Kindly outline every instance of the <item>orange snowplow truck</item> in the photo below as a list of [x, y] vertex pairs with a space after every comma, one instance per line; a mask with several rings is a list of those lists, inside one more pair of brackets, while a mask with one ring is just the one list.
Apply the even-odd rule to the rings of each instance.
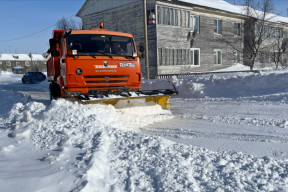
[[120, 102], [122, 107], [144, 105], [148, 103], [152, 103], [161, 105], [163, 109], [169, 109], [169, 103], [170, 97], [178, 94], [177, 90], [161, 90], [143, 91], [140, 85], [142, 82], [142, 76], [139, 55], [137, 52], [134, 39], [131, 34], [104, 30], [102, 22], [99, 28], [92, 28], [89, 30], [72, 30], [68, 31], [60, 30], [54, 30], [53, 38], [49, 40], [50, 48], [48, 51], [47, 71], [48, 81], [51, 82], [49, 87], [50, 93], [50, 99], [63, 98], [84, 104], [99, 103], [116, 105], [119, 107]]

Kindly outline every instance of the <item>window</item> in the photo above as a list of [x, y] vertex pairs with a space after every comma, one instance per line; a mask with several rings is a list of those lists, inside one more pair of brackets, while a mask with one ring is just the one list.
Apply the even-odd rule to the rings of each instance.
[[169, 23], [170, 25], [174, 25], [174, 18], [173, 20], [174, 16], [174, 13], [172, 8], [170, 8], [169, 11], [170, 20]]
[[25, 66], [30, 66], [30, 62], [29, 61], [25, 61]]
[[182, 26], [182, 12], [183, 11], [179, 10], [179, 26]]
[[[161, 24], [168, 25], [184, 27], [189, 27], [190, 25], [190, 11], [187, 11], [175, 9], [169, 7], [165, 7], [157, 6], [157, 24]], [[152, 12], [148, 11], [147, 10], [147, 14], [149, 14]], [[155, 19], [155, 16], [154, 17]]]
[[0, 65], [2, 65], [2, 61], [0, 61]]
[[186, 27], [189, 27], [189, 20], [190, 12], [188, 11], [186, 11], [186, 25], [185, 23]]
[[166, 51], [166, 65], [170, 65], [170, 49], [165, 49]]
[[241, 55], [238, 51], [234, 51], [234, 63], [236, 64], [241, 62], [240, 57], [241, 59]]
[[168, 25], [169, 25], [169, 8], [165, 8], [165, 23], [163, 24]]
[[162, 24], [161, 19], [161, 7], [159, 6], [157, 6], [157, 24]]
[[6, 66], [11, 66], [11, 61], [6, 61]]
[[214, 52], [214, 64], [222, 64], [222, 50], [219, 50], [215, 49]]
[[178, 65], [182, 65], [182, 50], [180, 49], [178, 49]]
[[16, 66], [20, 66], [20, 62], [18, 61], [16, 61]]
[[197, 16], [191, 15], [190, 18], [190, 31], [195, 31], [196, 29], [199, 34], [199, 16]]
[[8, 72], [12, 72], [11, 68], [8, 68], [7, 70]]
[[186, 59], [186, 50], [184, 49], [182, 50], [183, 60], [182, 65], [183, 65], [187, 64]]
[[217, 34], [222, 34], [222, 20], [214, 20], [214, 33]]
[[[191, 63], [189, 58], [190, 53], [189, 49], [178, 49], [162, 48], [158, 48], [158, 62], [159, 66], [162, 65], [188, 65]], [[200, 51], [199, 49], [195, 49], [195, 51], [193, 52], [196, 56], [195, 55], [196, 60], [195, 61], [195, 65], [199, 65], [200, 63]]]
[[193, 65], [200, 65], [200, 49], [198, 48], [192, 48], [190, 52], [190, 63]]
[[161, 16], [162, 20], [161, 18], [161, 24], [165, 24], [165, 19], [166, 21], [165, 16], [165, 7], [162, 7], [161, 12]]
[[34, 60], [33, 65], [37, 65], [39, 63], [35, 61]]
[[234, 34], [238, 36], [241, 36], [241, 23], [234, 23]]
[[174, 65], [176, 63], [174, 62], [175, 54], [174, 49], [171, 49], [171, 65]]
[[182, 11], [182, 27], [186, 27], [186, 12], [184, 11]]
[[167, 65], [167, 61], [166, 52], [167, 51], [164, 47], [163, 49], [163, 56], [162, 54], [163, 58], [163, 65]]
[[174, 65], [178, 65], [178, 53], [177, 49], [172, 50], [174, 51]]
[[158, 48], [158, 59], [159, 65], [162, 65], [162, 49], [160, 48]]
[[175, 20], [174, 25], [177, 26], [178, 26], [178, 10], [176, 9], [174, 9], [174, 17], [175, 15], [174, 22]]

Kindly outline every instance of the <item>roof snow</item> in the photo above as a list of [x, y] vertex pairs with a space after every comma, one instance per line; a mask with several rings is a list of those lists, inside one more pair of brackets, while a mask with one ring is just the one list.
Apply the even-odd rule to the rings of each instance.
[[[0, 60], [5, 61], [31, 61], [31, 59], [28, 54], [8, 54], [4, 53], [6, 54], [0, 54]], [[45, 60], [46, 62], [46, 58], [45, 58], [40, 54], [32, 54], [32, 60], [35, 61], [39, 61], [37, 60], [41, 61]]]
[[[245, 15], [244, 12], [244, 6], [234, 5], [222, 0], [178, 0], [180, 1], [193, 4], [196, 5], [205, 6], [203, 7], [208, 7], [220, 10], [238, 14]], [[288, 17], [284, 17], [275, 15], [272, 15], [273, 19], [270, 20], [273, 22], [279, 22], [288, 23]]]

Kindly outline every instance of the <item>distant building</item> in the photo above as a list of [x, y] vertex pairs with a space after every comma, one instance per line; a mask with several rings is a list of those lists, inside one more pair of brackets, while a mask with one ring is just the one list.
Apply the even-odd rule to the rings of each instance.
[[27, 54], [5, 54], [0, 53], [0, 70], [5, 71], [16, 73], [23, 74], [29, 71], [40, 71], [44, 72], [47, 71], [46, 62], [46, 58], [39, 54], [32, 54], [31, 57]]
[[[232, 42], [241, 39], [245, 39], [245, 24], [246, 16], [241, 14], [242, 8], [220, 0], [147, 0], [148, 41], [150, 78], [152, 78], [158, 75], [187, 73], [194, 72], [212, 71], [229, 67], [235, 63], [245, 63], [246, 57], [240, 52], [236, 52], [220, 40], [224, 38]], [[108, 4], [106, 0], [87, 0], [76, 15], [82, 19], [83, 29], [97, 28], [100, 22], [104, 22], [104, 28], [113, 31], [127, 32], [133, 35], [136, 41], [137, 51], [143, 44], [144, 40], [143, 9], [143, 0], [110, 0]], [[283, 38], [288, 38], [288, 18], [280, 16], [278, 24], [282, 29]], [[263, 59], [260, 54], [256, 61], [258, 65], [263, 63], [265, 64], [272, 61]], [[145, 58], [140, 58], [141, 63], [142, 73], [146, 73]], [[243, 43], [233, 45], [241, 50], [247, 49]], [[287, 62], [287, 55], [283, 60]]]

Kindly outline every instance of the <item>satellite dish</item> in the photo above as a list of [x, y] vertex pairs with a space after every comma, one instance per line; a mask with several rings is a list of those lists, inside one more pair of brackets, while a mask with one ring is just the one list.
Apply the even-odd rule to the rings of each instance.
[[190, 48], [193, 48], [195, 42], [194, 39], [191, 39], [190, 42]]

